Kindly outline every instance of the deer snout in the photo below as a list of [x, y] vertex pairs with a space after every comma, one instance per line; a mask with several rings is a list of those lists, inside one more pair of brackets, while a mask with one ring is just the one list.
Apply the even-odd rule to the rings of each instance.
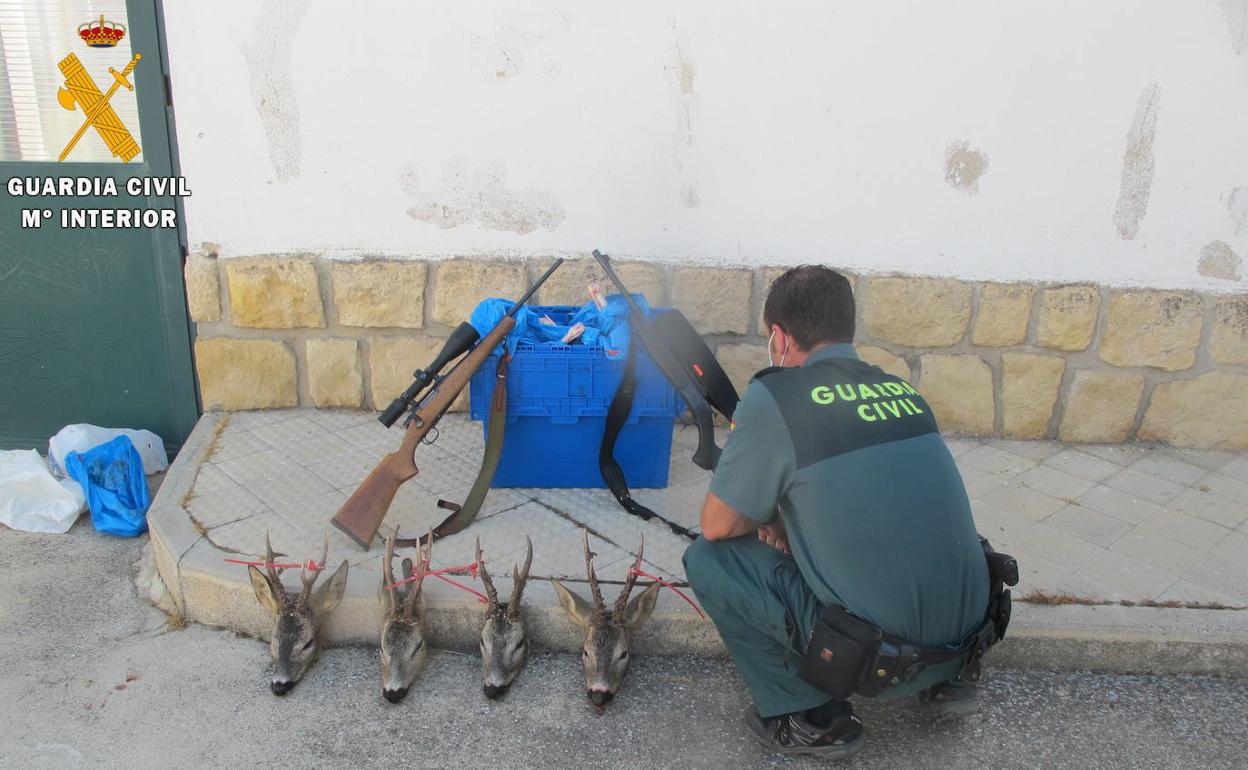
[[283, 696], [292, 690], [295, 686], [295, 682], [287, 680], [279, 680], [275, 679], [271, 681], [271, 690], [275, 696]]
[[396, 704], [400, 702], [405, 698], [409, 691], [408, 686], [396, 689], [383, 689], [383, 696], [388, 702]]
[[614, 693], [604, 690], [591, 689], [586, 692], [590, 700], [593, 705], [598, 708], [605, 708], [613, 699]]
[[489, 699], [494, 700], [501, 698], [508, 691], [509, 685], [506, 684], [500, 685], [486, 683], [483, 688], [484, 695]]

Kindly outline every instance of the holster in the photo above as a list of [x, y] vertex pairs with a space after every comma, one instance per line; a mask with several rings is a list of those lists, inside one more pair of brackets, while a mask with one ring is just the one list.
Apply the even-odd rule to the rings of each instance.
[[884, 634], [877, 626], [859, 618], [840, 605], [829, 605], [816, 621], [807, 648], [801, 674], [803, 680], [837, 699], [845, 699], [859, 690], [860, 684], [876, 663]]
[[994, 552], [987, 540], [981, 537], [989, 574], [990, 590], [988, 606], [984, 620], [956, 651], [919, 648], [888, 635], [882, 629], [837, 605], [826, 606], [814, 625], [807, 647], [800, 676], [806, 682], [841, 701], [855, 694], [872, 698], [885, 688], [913, 681], [926, 667], [961, 658], [963, 664], [956, 678], [971, 681], [979, 679], [980, 661], [988, 649], [1003, 638], [1009, 622], [1011, 607], [1010, 592], [1003, 586], [1016, 584], [1018, 580], [1017, 562], [1013, 557]]

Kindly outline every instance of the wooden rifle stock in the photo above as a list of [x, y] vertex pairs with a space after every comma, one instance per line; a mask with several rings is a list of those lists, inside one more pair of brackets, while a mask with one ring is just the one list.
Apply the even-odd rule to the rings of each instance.
[[517, 324], [512, 316], [506, 316], [456, 365], [424, 400], [406, 429], [401, 443], [397, 450], [385, 456], [334, 516], [331, 523], [367, 551], [400, 486], [418, 474], [414, 455], [420, 444], [467, 385], [474, 374]]

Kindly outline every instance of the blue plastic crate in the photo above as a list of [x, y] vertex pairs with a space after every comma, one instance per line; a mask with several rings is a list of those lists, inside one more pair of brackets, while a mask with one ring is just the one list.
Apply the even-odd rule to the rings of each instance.
[[[493, 483], [493, 487], [605, 488], [597, 463], [607, 411], [622, 378], [625, 360], [610, 361], [601, 346], [521, 343], [510, 361], [508, 380], [507, 423], [500, 462]], [[685, 406], [635, 336], [631, 344], [638, 345], [635, 366], [637, 386], [632, 409], [614, 449], [630, 488], [667, 487], [674, 419]], [[474, 375], [470, 383], [471, 417], [482, 422], [483, 433], [489, 433], [489, 410], [498, 359], [492, 356]], [[532, 308], [562, 325], [580, 308], [569, 306], [537, 306]]]

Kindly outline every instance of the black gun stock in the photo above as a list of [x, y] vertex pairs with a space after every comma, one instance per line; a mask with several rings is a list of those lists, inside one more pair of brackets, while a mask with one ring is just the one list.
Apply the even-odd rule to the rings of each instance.
[[690, 374], [671, 351], [652, 321], [634, 299], [610, 265], [608, 257], [595, 249], [592, 254], [630, 307], [629, 320], [632, 329], [642, 341], [654, 362], [676, 388], [690, 409], [698, 430], [698, 444], [692, 459], [697, 466], [706, 470], [713, 470], [718, 461], [721, 449], [714, 444], [713, 413], [704, 395]]

